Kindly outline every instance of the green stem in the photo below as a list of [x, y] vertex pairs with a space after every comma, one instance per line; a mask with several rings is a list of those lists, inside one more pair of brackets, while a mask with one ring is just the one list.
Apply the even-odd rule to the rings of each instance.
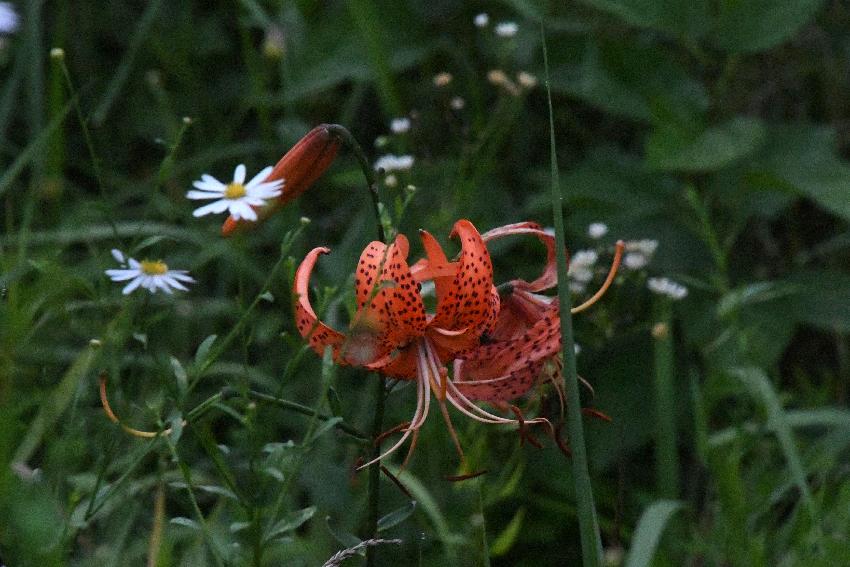
[[330, 124], [327, 129], [341, 140], [354, 154], [359, 163], [362, 172], [367, 182], [367, 189], [372, 200], [373, 210], [376, 220], [379, 241], [386, 243], [386, 237], [381, 219], [381, 205], [377, 185], [377, 180], [373, 170], [365, 153], [360, 145], [349, 131], [343, 126], [336, 124]]
[[[368, 511], [366, 531], [364, 539], [372, 539], [377, 538], [378, 534], [380, 464], [376, 463], [369, 468]], [[373, 419], [371, 435], [374, 440], [368, 459], [373, 460], [380, 456], [380, 444], [377, 440], [382, 431], [386, 385], [386, 379], [380, 374], [376, 383], [375, 398], [376, 396], [374, 419]], [[367, 567], [374, 567], [376, 563], [376, 546], [367, 547], [366, 563]]]
[[[325, 421], [333, 419], [333, 416], [321, 413], [310, 407], [291, 401], [275, 397], [259, 392], [253, 390], [249, 390], [246, 395], [250, 399], [271, 404], [320, 420]], [[344, 422], [338, 422], [334, 427], [356, 439], [362, 441], [368, 441], [370, 438], [356, 428]], [[234, 395], [236, 391], [232, 391]]]
[[663, 498], [676, 499], [679, 491], [679, 464], [676, 440], [676, 403], [674, 377], [674, 360], [672, 330], [672, 303], [667, 297], [658, 297], [655, 303], [655, 325], [652, 331], [654, 342], [654, 350], [656, 430], [655, 449], [657, 491]]
[[564, 245], [565, 233], [556, 149], [554, 122], [549, 78], [548, 55], [544, 29], [541, 23], [541, 29], [550, 132], [551, 185], [550, 191], [555, 228], [557, 260], [559, 312], [567, 407], [567, 418], [572, 456], [572, 467], [580, 531], [583, 563], [585, 567], [598, 567], [602, 562], [602, 548], [586, 454], [575, 354], [571, 312], [571, 299], [568, 284], [566, 251]]

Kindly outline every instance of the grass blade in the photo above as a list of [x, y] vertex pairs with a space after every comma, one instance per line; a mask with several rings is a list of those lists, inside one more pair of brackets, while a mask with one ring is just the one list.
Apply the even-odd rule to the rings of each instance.
[[809, 488], [801, 457], [793, 438], [792, 427], [773, 387], [765, 373], [761, 369], [752, 367], [731, 369], [730, 373], [742, 381], [753, 397], [762, 404], [767, 414], [768, 426], [776, 435], [792, 476], [813, 522], [817, 523], [819, 515], [817, 506]]
[[555, 135], [545, 31], [541, 24], [541, 32], [544, 58], [545, 80], [549, 114], [551, 173], [551, 198], [557, 247], [558, 292], [564, 378], [567, 396], [567, 417], [570, 443], [572, 451], [572, 466], [580, 526], [583, 564], [587, 567], [596, 567], [602, 563], [602, 547], [587, 461], [574, 346], [570, 291], [568, 286], [566, 250], [564, 246], [565, 234], [555, 139]]
[[674, 513], [682, 508], [682, 503], [674, 500], [660, 500], [655, 502], [646, 509], [639, 520], [624, 567], [648, 567], [651, 563], [667, 523]]

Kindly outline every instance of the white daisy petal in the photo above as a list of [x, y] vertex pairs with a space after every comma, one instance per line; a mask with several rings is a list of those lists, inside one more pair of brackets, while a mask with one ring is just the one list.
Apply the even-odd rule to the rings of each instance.
[[247, 220], [252, 221], [256, 221], [258, 217], [255, 211], [246, 203], [244, 201], [240, 201], [234, 205], [238, 206], [241, 213], [241, 217]]
[[109, 276], [112, 281], [125, 281], [131, 279], [140, 275], [138, 270], [111, 269], [105, 271], [106, 275]]
[[250, 189], [256, 185], [261, 185], [273, 170], [273, 166], [268, 166], [257, 174], [245, 185], [246, 189]]
[[172, 275], [167, 273], [163, 277], [163, 279], [167, 285], [176, 289], [183, 291], [188, 291], [188, 288], [175, 279]]
[[138, 270], [141, 266], [139, 262], [133, 258], [128, 258], [128, 264], [130, 268]]
[[204, 173], [201, 177], [201, 181], [205, 182], [206, 183], [210, 183], [216, 185], [221, 185], [223, 188], [225, 184], [220, 181], [211, 175], [207, 173]]
[[214, 202], [199, 208], [193, 211], [193, 216], [198, 217], [203, 216], [207, 214], [214, 213], [216, 214], [221, 213], [228, 209], [229, 203], [227, 199], [223, 199]]
[[121, 264], [124, 264], [126, 260], [124, 254], [120, 250], [116, 249], [112, 249], [111, 254], [114, 259]]
[[219, 193], [223, 193], [226, 188], [224, 184], [214, 180], [212, 181], [194, 181], [192, 184], [195, 188], [206, 191], [216, 192]]
[[140, 286], [143, 280], [143, 276], [140, 275], [134, 279], [127, 285], [122, 289], [122, 294], [127, 295], [131, 293]]
[[219, 192], [201, 191], [191, 190], [186, 193], [186, 198], [193, 200], [216, 199], [221, 199], [223, 193]]
[[235, 183], [244, 184], [245, 179], [246, 175], [246, 166], [243, 164], [239, 164], [234, 171], [234, 175], [233, 182]]
[[191, 283], [195, 282], [194, 278], [188, 276], [186, 271], [180, 270], [181, 271], [175, 270], [174, 271], [170, 270], [168, 273], [169, 276], [177, 280]]

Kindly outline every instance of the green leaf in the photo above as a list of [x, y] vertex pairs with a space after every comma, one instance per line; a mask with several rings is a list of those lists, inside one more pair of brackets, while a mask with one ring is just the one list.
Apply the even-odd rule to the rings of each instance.
[[170, 523], [176, 525], [183, 526], [194, 530], [201, 531], [201, 526], [195, 520], [185, 517], [175, 517], [170, 519]]
[[179, 391], [181, 396], [185, 394], [188, 388], [188, 377], [186, 372], [179, 360], [175, 357], [171, 355], [170, 362], [173, 373], [176, 379]]
[[695, 135], [672, 125], [665, 125], [653, 132], [648, 141], [646, 151], [648, 167], [660, 170], [697, 172], [719, 170], [753, 153], [761, 147], [766, 138], [766, 128], [760, 120], [746, 117], [736, 117], [722, 124], [710, 127]]
[[330, 516], [326, 516], [325, 521], [329, 532], [344, 548], [351, 548], [356, 546], [361, 543], [362, 540], [350, 533], [333, 524], [337, 523], [332, 521]]
[[511, 520], [502, 532], [495, 538], [490, 547], [490, 556], [497, 557], [504, 555], [510, 551], [517, 539], [520, 533], [526, 512], [525, 507], [520, 507], [516, 512]]
[[289, 514], [275, 524], [264, 537], [264, 541], [269, 541], [278, 537], [286, 533], [297, 529], [306, 522], [313, 517], [316, 511], [316, 506], [311, 506]]
[[659, 44], [635, 45], [633, 41], [617, 40], [601, 40], [592, 38], [587, 41], [580, 64], [561, 66], [552, 74], [552, 91], [570, 94], [608, 113], [644, 123], [658, 121], [667, 116], [688, 116], [706, 111], [708, 104], [708, 97], [702, 84], [691, 76], [686, 68], [679, 64], [674, 54]]
[[824, 5], [824, 0], [744, 0], [717, 2], [719, 11], [714, 24], [713, 33], [714, 43], [719, 47], [731, 52], [753, 52], [769, 49], [793, 37], [815, 14]]
[[[785, 126], [771, 127], [769, 134], [769, 140], [752, 170], [771, 175], [773, 184], [787, 190], [791, 189], [810, 198], [825, 209], [841, 216], [845, 219], [850, 219], [850, 164], [838, 158], [836, 151], [835, 131], [829, 127], [810, 125]], [[771, 179], [762, 179], [766, 184]]]
[[767, 415], [768, 427], [775, 433], [791, 473], [813, 521], [817, 521], [818, 515], [817, 506], [813, 498], [807, 481], [807, 477], [799, 451], [794, 441], [792, 429], [778, 396], [766, 374], [760, 368], [747, 367], [730, 369], [730, 374], [738, 378], [746, 386], [753, 398], [762, 404]]
[[385, 515], [378, 520], [377, 527], [377, 531], [380, 532], [391, 528], [399, 524], [411, 516], [416, 509], [417, 504], [415, 500], [410, 500], [403, 506]]
[[583, 3], [616, 16], [626, 23], [634, 26], [653, 29], [665, 32], [678, 36], [685, 36], [696, 38], [702, 35], [708, 27], [709, 5], [708, 0], [582, 0]]
[[647, 567], [652, 564], [652, 560], [656, 552], [657, 547], [667, 523], [674, 513], [683, 507], [682, 502], [670, 500], [661, 500], [655, 502], [646, 509], [639, 520], [632, 540], [632, 544], [625, 562], [625, 567]]
[[198, 367], [205, 363], [209, 355], [210, 350], [217, 337], [216, 333], [206, 337], [199, 346], [196, 352], [194, 359], [195, 366]]

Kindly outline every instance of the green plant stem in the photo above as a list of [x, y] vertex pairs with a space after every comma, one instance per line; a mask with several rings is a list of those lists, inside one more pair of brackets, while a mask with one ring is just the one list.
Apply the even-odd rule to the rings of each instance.
[[672, 303], [667, 297], [658, 297], [653, 308], [655, 312], [653, 333], [654, 345], [655, 397], [655, 419], [656, 431], [655, 446], [656, 478], [659, 495], [664, 498], [675, 499], [679, 491], [679, 464], [676, 437], [676, 414], [672, 326]]
[[602, 547], [589, 472], [584, 437], [571, 314], [571, 299], [568, 284], [566, 251], [564, 245], [565, 233], [556, 149], [553, 110], [551, 98], [545, 31], [541, 23], [541, 32], [543, 49], [546, 89], [549, 114], [551, 174], [551, 198], [556, 240], [559, 312], [565, 385], [567, 396], [567, 418], [572, 456], [572, 468], [581, 537], [582, 557], [584, 567], [598, 567], [602, 562]]
[[[367, 525], [364, 539], [372, 539], [377, 538], [378, 532], [380, 471], [380, 464], [376, 463], [369, 468], [368, 506]], [[372, 425], [371, 436], [374, 441], [368, 457], [370, 461], [376, 459], [380, 454], [380, 444], [377, 440], [382, 431], [382, 427], [386, 389], [386, 379], [381, 375], [377, 375], [375, 394], [375, 411]], [[367, 567], [373, 567], [376, 563], [376, 549], [374, 545], [367, 549], [366, 561]]]
[[386, 243], [386, 237], [381, 219], [381, 205], [377, 185], [377, 180], [373, 170], [365, 153], [360, 145], [349, 131], [343, 126], [336, 124], [329, 124], [328, 131], [339, 138], [354, 154], [359, 163], [367, 184], [367, 189], [370, 195], [376, 220], [378, 235], [378, 239], [382, 242]]
[[[333, 416], [321, 413], [314, 409], [296, 402], [274, 397], [254, 390], [249, 390], [246, 394], [248, 398], [257, 401], [271, 404], [323, 421], [333, 419]], [[371, 438], [356, 428], [344, 422], [338, 422], [334, 427], [356, 439], [362, 441], [367, 441]], [[235, 389], [232, 393], [235, 394]]]

